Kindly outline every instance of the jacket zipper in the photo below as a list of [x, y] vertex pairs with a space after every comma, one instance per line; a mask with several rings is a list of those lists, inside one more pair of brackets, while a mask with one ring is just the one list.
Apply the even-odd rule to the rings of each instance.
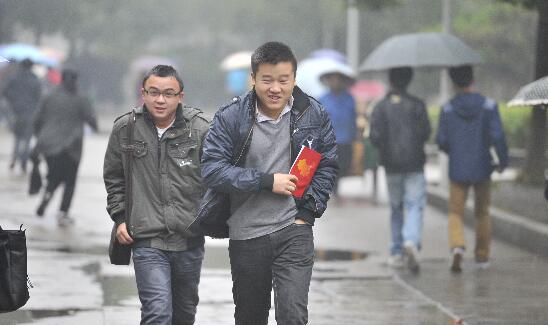
[[293, 135], [300, 130], [298, 129], [300, 128], [293, 129], [293, 128], [300, 119], [307, 111], [311, 106], [310, 104], [301, 114], [297, 116], [295, 120], [291, 123], [291, 127], [292, 129], [290, 132], [290, 163], [292, 164], [294, 159], [293, 154], [294, 156], [293, 147]]

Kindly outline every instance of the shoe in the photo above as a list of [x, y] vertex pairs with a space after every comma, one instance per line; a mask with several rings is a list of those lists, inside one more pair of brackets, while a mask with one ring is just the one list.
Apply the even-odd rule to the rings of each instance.
[[404, 259], [403, 255], [399, 254], [394, 254], [396, 255], [391, 255], [388, 259], [386, 264], [390, 267], [400, 269], [404, 267]]
[[464, 249], [460, 247], [457, 247], [453, 249], [453, 256], [452, 265], [451, 263], [450, 271], [454, 273], [458, 273], [462, 272], [462, 261], [463, 257]]
[[416, 246], [412, 243], [407, 243], [407, 241], [404, 245], [404, 248], [407, 259], [407, 268], [413, 273], [418, 273], [420, 269], [420, 268], [417, 257], [418, 252]]
[[49, 202], [51, 200], [52, 194], [51, 192], [45, 192], [42, 200], [36, 211], [36, 215], [39, 217], [42, 217]]
[[58, 224], [58, 226], [62, 227], [66, 227], [70, 226], [74, 224], [74, 219], [69, 216], [67, 212], [61, 211], [58, 216], [57, 220]]
[[476, 269], [481, 270], [485, 270], [489, 268], [490, 266], [490, 264], [488, 260], [480, 260], [476, 259], [475, 266]]

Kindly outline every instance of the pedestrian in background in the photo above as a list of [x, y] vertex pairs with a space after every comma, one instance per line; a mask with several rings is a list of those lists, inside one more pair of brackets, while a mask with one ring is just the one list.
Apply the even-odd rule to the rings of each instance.
[[[232, 274], [236, 324], [266, 325], [271, 304], [271, 292], [273, 288], [277, 324], [308, 324], [308, 294], [314, 258], [313, 227], [316, 218], [323, 214], [337, 175], [337, 161], [335, 137], [328, 115], [318, 102], [304, 93], [295, 84], [297, 65], [294, 55], [287, 45], [277, 42], [268, 42], [255, 49], [251, 59], [253, 89], [245, 95], [236, 98], [217, 112], [205, 141], [202, 162], [202, 174], [207, 185], [215, 191], [230, 194], [229, 243], [229, 252]], [[300, 149], [305, 144], [321, 154], [321, 161], [301, 200], [291, 196], [296, 188], [297, 177], [288, 173]], [[241, 158], [237, 165], [235, 161], [236, 156]]]
[[38, 107], [41, 96], [41, 83], [32, 71], [33, 62], [29, 59], [24, 59], [20, 64], [16, 72], [11, 75], [3, 91], [4, 96], [8, 102], [15, 118], [15, 122], [12, 129], [14, 136], [14, 145], [11, 159], [9, 167], [12, 171], [19, 160], [21, 170], [25, 173], [27, 169], [27, 163], [30, 151], [30, 141], [32, 137], [33, 129], [32, 123], [33, 115]]
[[[131, 119], [131, 113], [126, 114], [116, 120], [109, 140], [104, 162], [104, 180], [107, 192], [107, 211], [117, 226], [116, 237], [121, 244], [132, 245], [133, 261], [138, 292], [141, 303], [141, 324], [194, 324], [198, 298], [198, 288], [204, 251], [204, 236], [186, 230], [195, 218], [198, 205], [205, 190], [199, 170], [202, 143], [209, 125], [200, 110], [182, 105], [184, 84], [177, 71], [171, 66], [157, 65], [143, 77], [141, 93], [144, 104], [134, 110], [135, 120]], [[129, 223], [125, 222], [125, 176], [127, 165], [125, 150], [132, 150], [131, 194], [133, 204]], [[133, 123], [133, 143], [128, 143], [128, 123]]]
[[[507, 165], [508, 161], [507, 147], [497, 103], [493, 100], [485, 97], [473, 90], [472, 86], [474, 79], [472, 66], [461, 66], [449, 69], [449, 75], [456, 90], [456, 95], [447, 103], [443, 106], [439, 121], [439, 127], [436, 139], [439, 148], [448, 154], [449, 160], [450, 195], [449, 202], [449, 242], [452, 253], [451, 271], [460, 273], [465, 246], [465, 242], [462, 218], [469, 188], [473, 188], [475, 197], [476, 243], [474, 254], [478, 267], [485, 268], [489, 266], [491, 231], [491, 221], [489, 213], [490, 197], [490, 174], [496, 169], [501, 173]], [[498, 165], [494, 165], [494, 161], [498, 161]]]
[[339, 173], [334, 192], [335, 196], [339, 199], [339, 183], [341, 178], [349, 175], [352, 161], [353, 149], [353, 143], [356, 139], [357, 127], [356, 103], [353, 97], [348, 90], [349, 86], [353, 83], [353, 77], [345, 74], [342, 72], [330, 72], [320, 76], [320, 80], [329, 87], [329, 92], [319, 98], [319, 100], [329, 115], [336, 137], [339, 168]]
[[60, 185], [64, 185], [64, 189], [59, 212], [57, 218], [59, 226], [66, 226], [72, 224], [74, 220], [68, 214], [75, 189], [78, 169], [81, 158], [83, 142], [84, 125], [88, 124], [93, 130], [97, 131], [97, 123], [94, 110], [89, 100], [78, 93], [77, 80], [78, 76], [75, 70], [65, 69], [62, 73], [62, 83], [50, 94], [45, 97], [34, 117], [33, 127], [36, 138], [36, 144], [32, 155], [44, 157], [48, 167], [47, 182], [43, 197], [36, 211], [37, 216], [42, 217], [55, 191]]
[[426, 182], [424, 172], [424, 165], [426, 161], [424, 146], [430, 135], [431, 129], [424, 101], [407, 93], [407, 88], [413, 77], [413, 70], [407, 67], [389, 69], [388, 75], [391, 89], [382, 101], [375, 106], [371, 120], [370, 138], [372, 142], [379, 150], [381, 162], [385, 169], [391, 212], [391, 242], [389, 264], [395, 267], [400, 267], [404, 265], [404, 255], [407, 260], [407, 265], [410, 270], [415, 273], [419, 271], [419, 266], [417, 254], [421, 247], [421, 243], [423, 220], [423, 212], [426, 202]]

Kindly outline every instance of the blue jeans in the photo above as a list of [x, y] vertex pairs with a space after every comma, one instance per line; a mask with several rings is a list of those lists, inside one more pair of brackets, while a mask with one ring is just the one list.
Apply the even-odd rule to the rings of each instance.
[[312, 226], [292, 224], [276, 232], [263, 236], [247, 240], [230, 240], [229, 251], [233, 284], [233, 297], [235, 305], [235, 325], [266, 325], [271, 304], [271, 292], [274, 287], [274, 295], [276, 322], [281, 325], [303, 325], [308, 323], [308, 294], [312, 271], [314, 255], [314, 247]]
[[133, 248], [133, 260], [139, 297], [142, 305], [141, 312], [141, 325], [159, 324], [168, 325], [174, 324], [181, 325], [194, 324], [196, 309], [199, 300], [198, 289], [201, 267], [204, 254], [204, 247], [200, 246], [186, 251], [168, 251], [152, 248], [141, 247]]
[[423, 212], [426, 201], [426, 181], [423, 172], [414, 172], [412, 173], [388, 173], [386, 174], [391, 210], [391, 227], [392, 241], [390, 250], [392, 255], [399, 255], [403, 254], [403, 246], [405, 242], [412, 242], [419, 250], [421, 246], [421, 237], [423, 221]]

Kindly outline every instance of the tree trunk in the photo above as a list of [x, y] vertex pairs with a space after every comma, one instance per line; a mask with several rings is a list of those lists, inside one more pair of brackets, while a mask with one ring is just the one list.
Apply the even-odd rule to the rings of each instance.
[[[544, 179], [544, 170], [546, 167], [546, 159], [545, 155], [546, 149], [547, 125], [547, 117], [546, 108], [535, 106], [532, 110], [530, 125], [530, 137], [528, 142], [527, 155], [525, 165], [523, 172], [523, 178], [524, 182], [534, 184], [541, 184]], [[548, 1], [538, 1], [538, 19], [537, 42], [536, 57], [535, 80], [548, 75]]]

